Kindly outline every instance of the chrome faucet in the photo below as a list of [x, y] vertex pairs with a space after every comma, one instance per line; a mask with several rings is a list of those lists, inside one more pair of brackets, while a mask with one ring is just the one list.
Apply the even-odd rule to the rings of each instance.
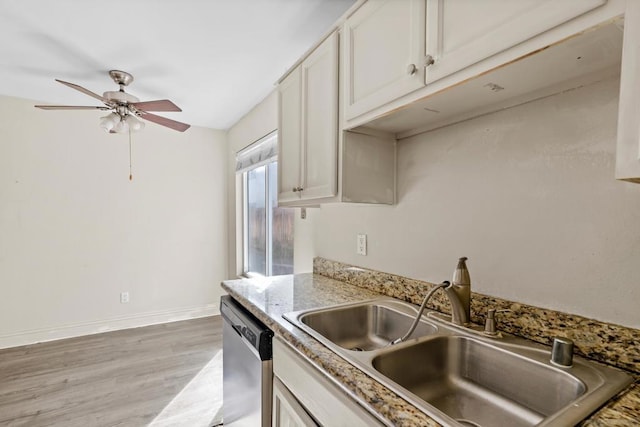
[[466, 266], [466, 257], [459, 258], [458, 264], [454, 272], [452, 283], [444, 289], [450, 302], [452, 315], [452, 323], [459, 325], [464, 325], [469, 323], [470, 319], [471, 285], [469, 272]]
[[431, 297], [437, 290], [442, 288], [445, 292], [450, 302], [452, 315], [452, 323], [459, 325], [467, 325], [470, 321], [470, 290], [471, 286], [469, 273], [466, 266], [467, 257], [461, 257], [459, 261], [454, 273], [452, 282], [446, 281], [432, 287], [425, 297], [415, 318], [408, 331], [401, 337], [394, 340], [390, 341], [388, 345], [393, 345], [407, 340], [414, 331], [425, 309], [427, 303]]

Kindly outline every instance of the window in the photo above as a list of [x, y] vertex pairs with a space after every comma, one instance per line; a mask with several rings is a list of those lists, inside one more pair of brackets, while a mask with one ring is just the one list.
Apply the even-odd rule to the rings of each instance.
[[243, 223], [244, 249], [243, 272], [247, 274], [258, 274], [269, 276], [293, 273], [293, 233], [294, 213], [292, 209], [278, 208], [277, 203], [277, 165], [274, 147], [277, 147], [277, 134], [273, 133], [238, 153], [237, 169], [243, 172]]

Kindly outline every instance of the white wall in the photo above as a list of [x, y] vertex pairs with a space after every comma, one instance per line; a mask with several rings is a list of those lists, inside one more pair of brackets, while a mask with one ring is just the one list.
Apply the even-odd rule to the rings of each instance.
[[[227, 276], [226, 178], [226, 132], [194, 127], [182, 134], [148, 122], [145, 131], [133, 135], [133, 182], [128, 181], [128, 142], [126, 136], [105, 134], [98, 126], [100, 112], [46, 111], [35, 109], [33, 101], [0, 96], [0, 289], [0, 347], [215, 313], [221, 291], [218, 283]], [[120, 304], [120, 291], [130, 292], [130, 304]]]
[[[327, 205], [313, 213], [315, 252], [319, 256], [414, 278], [437, 282], [450, 278], [459, 256], [468, 256], [473, 288], [478, 292], [534, 305], [565, 311], [636, 328], [640, 327], [637, 305], [640, 296], [640, 185], [616, 181], [614, 174], [618, 81], [612, 80], [430, 132], [398, 142], [398, 204], [390, 207]], [[368, 233], [369, 253], [365, 258], [356, 254], [356, 233]]]

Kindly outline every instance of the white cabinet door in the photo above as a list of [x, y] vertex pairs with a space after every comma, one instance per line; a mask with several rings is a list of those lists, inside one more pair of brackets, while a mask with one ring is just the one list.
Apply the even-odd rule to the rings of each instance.
[[425, 0], [370, 0], [345, 21], [343, 33], [344, 42], [344, 79], [345, 119], [350, 120], [424, 86], [425, 82], [425, 41], [426, 9]]
[[618, 115], [617, 142], [616, 157], [616, 178], [640, 184], [640, 53], [640, 1], [628, 1], [625, 15], [619, 104]]
[[278, 338], [273, 339], [273, 363], [274, 385], [278, 379], [286, 388], [301, 407], [305, 413], [309, 414], [317, 424], [325, 426], [373, 427], [382, 426], [380, 422], [344, 391], [331, 381], [315, 367], [314, 367], [295, 350]]
[[604, 4], [606, 0], [427, 0], [427, 25], [426, 52], [434, 57], [435, 63], [428, 68], [427, 83], [432, 82], [522, 42]]
[[337, 175], [338, 118], [338, 34], [334, 33], [309, 55], [301, 64], [302, 86], [302, 134], [303, 148], [302, 179], [300, 195], [303, 200], [310, 200], [335, 196], [337, 192], [338, 179]]
[[316, 427], [318, 426], [308, 414], [302, 406], [278, 379], [277, 377], [274, 377], [273, 384], [273, 400], [272, 423], [273, 427]]
[[301, 184], [302, 135], [301, 130], [301, 78], [300, 68], [296, 68], [278, 87], [278, 162], [278, 199], [280, 203], [299, 199], [299, 188]]
[[339, 39], [336, 31], [321, 44], [294, 70], [279, 84], [279, 156], [278, 202], [282, 205], [294, 206], [316, 200], [336, 196], [338, 183], [338, 57]]

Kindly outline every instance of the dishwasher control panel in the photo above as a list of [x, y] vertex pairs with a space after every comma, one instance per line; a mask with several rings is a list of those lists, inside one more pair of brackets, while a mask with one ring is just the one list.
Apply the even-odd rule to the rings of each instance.
[[262, 360], [270, 360], [272, 356], [272, 342], [273, 332], [230, 296], [226, 295], [221, 297], [220, 306], [221, 315], [240, 336], [247, 341], [250, 346], [256, 350]]
[[243, 326], [242, 330], [242, 334], [254, 347], [256, 344], [256, 337], [255, 333], [248, 328]]

